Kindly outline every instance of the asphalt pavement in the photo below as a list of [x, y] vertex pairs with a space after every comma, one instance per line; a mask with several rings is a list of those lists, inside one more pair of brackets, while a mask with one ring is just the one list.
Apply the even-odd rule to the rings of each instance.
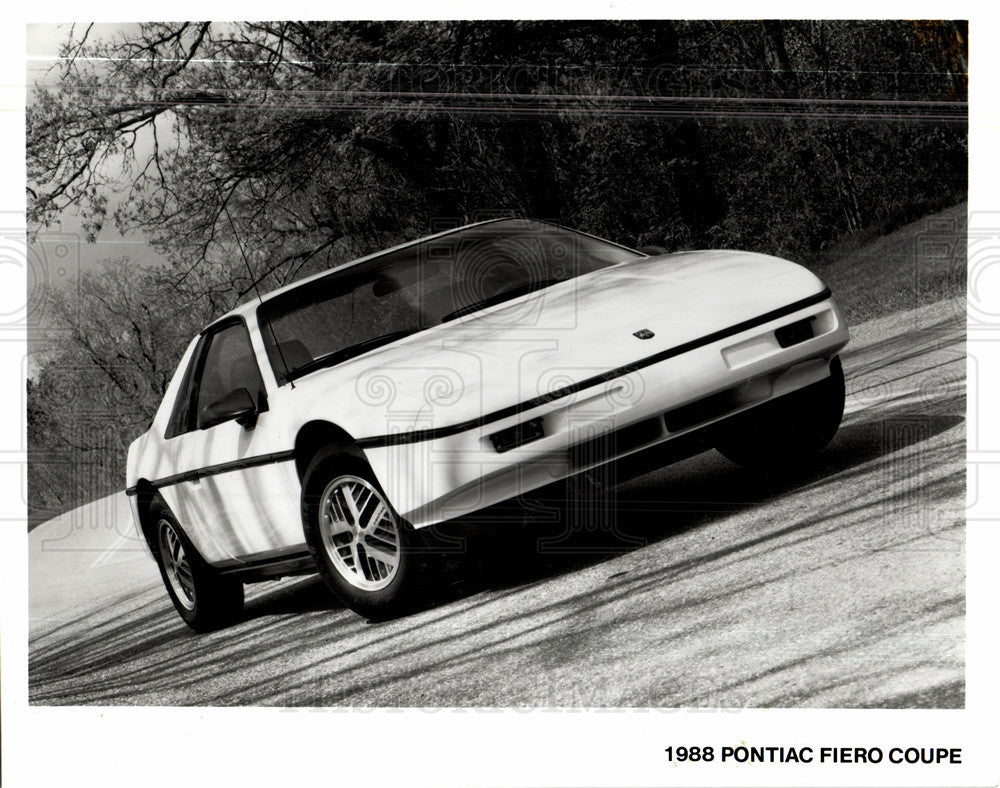
[[964, 703], [965, 527], [965, 301], [953, 299], [856, 326], [842, 358], [848, 379], [848, 405], [841, 431], [817, 461], [788, 475], [741, 469], [712, 451], [641, 476], [615, 489], [611, 531], [571, 533], [567, 540], [541, 531], [479, 535], [441, 572], [441, 592], [435, 606], [392, 622], [370, 623], [340, 605], [313, 576], [248, 586], [245, 620], [223, 631], [201, 636], [189, 631], [172, 609], [153, 563], [134, 539], [123, 494], [105, 499], [35, 528], [29, 536], [29, 695], [31, 704], [80, 704], [627, 707], [962, 707]]

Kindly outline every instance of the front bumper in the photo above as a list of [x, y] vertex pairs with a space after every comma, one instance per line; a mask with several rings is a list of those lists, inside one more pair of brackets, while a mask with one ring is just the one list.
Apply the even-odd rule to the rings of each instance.
[[[460, 432], [434, 437], [437, 431], [427, 430], [430, 439], [366, 447], [364, 451], [381, 485], [398, 512], [416, 528], [454, 519], [633, 453], [666, 442], [819, 381], [830, 375], [829, 362], [850, 339], [842, 316], [832, 297], [725, 337], [566, 396]], [[496, 434], [509, 430], [532, 439], [511, 449], [496, 439]], [[795, 326], [809, 325], [808, 337], [800, 337]]]

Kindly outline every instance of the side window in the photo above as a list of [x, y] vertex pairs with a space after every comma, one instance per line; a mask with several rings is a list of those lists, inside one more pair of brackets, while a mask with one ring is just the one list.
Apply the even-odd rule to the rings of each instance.
[[194, 415], [197, 422], [203, 409], [234, 390], [245, 387], [260, 408], [266, 400], [264, 386], [246, 328], [242, 323], [234, 323], [211, 335], [201, 368], [195, 399]]
[[165, 433], [165, 438], [171, 438], [189, 431], [191, 407], [196, 372], [205, 347], [205, 340], [203, 336], [192, 354], [180, 385], [178, 392]]
[[204, 337], [194, 353], [181, 385], [165, 435], [167, 439], [197, 429], [197, 419], [201, 409], [233, 390], [244, 387], [248, 390], [260, 409], [264, 409], [266, 401], [265, 390], [246, 328], [242, 323], [233, 323]]

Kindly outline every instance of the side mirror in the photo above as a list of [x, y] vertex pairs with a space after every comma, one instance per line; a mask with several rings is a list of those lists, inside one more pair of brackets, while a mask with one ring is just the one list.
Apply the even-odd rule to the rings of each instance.
[[256, 423], [258, 412], [256, 404], [246, 388], [239, 388], [228, 393], [214, 402], [204, 407], [199, 414], [199, 429], [206, 429], [231, 420], [235, 420], [246, 429], [252, 429]]
[[654, 245], [647, 245], [639, 248], [637, 251], [650, 256], [658, 256], [670, 253], [668, 249], [662, 246]]

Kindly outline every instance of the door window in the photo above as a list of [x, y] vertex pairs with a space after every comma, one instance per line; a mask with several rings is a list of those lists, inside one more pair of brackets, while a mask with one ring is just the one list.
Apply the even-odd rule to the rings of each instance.
[[196, 426], [200, 426], [202, 410], [231, 392], [245, 387], [260, 410], [266, 401], [264, 386], [246, 328], [242, 323], [234, 323], [213, 334], [208, 343], [195, 398], [195, 412]]
[[265, 389], [245, 325], [240, 322], [234, 322], [204, 337], [196, 351], [181, 386], [165, 436], [169, 438], [194, 430], [199, 426], [198, 419], [203, 408], [238, 388], [246, 388], [261, 411], [266, 410], [266, 398]]

